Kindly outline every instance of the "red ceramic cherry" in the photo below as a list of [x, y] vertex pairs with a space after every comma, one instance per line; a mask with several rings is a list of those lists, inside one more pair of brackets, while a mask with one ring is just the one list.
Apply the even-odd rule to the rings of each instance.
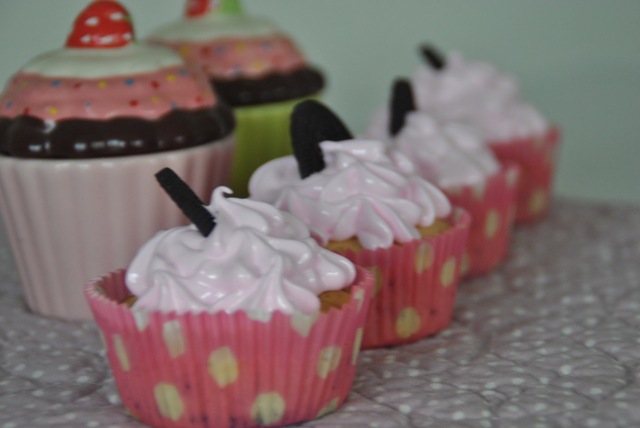
[[78, 16], [75, 21], [73, 29], [68, 38], [66, 43], [66, 47], [73, 48], [114, 48], [126, 46], [134, 39], [134, 31], [131, 18], [127, 9], [115, 0], [96, 0], [88, 5]]

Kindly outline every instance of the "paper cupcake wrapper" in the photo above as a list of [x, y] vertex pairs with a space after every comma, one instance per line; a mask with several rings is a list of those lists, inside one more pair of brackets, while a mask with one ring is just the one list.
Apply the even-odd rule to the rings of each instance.
[[517, 199], [516, 224], [530, 223], [540, 220], [547, 214], [551, 200], [554, 177], [560, 142], [560, 132], [558, 128], [551, 128], [544, 136], [490, 143], [489, 147], [500, 161], [517, 163], [521, 169]]
[[107, 356], [124, 405], [130, 414], [146, 424], [156, 427], [223, 427], [280, 426], [316, 418], [337, 409], [346, 399], [353, 382], [365, 319], [374, 283], [373, 275], [359, 267], [356, 280], [351, 290], [351, 300], [341, 308], [311, 316], [273, 313], [268, 321], [251, 319], [245, 312], [185, 314], [135, 311], [118, 302], [130, 294], [123, 283], [124, 271], [117, 271], [87, 284], [85, 293], [103, 336]]
[[370, 250], [362, 249], [358, 251], [348, 250], [339, 253], [351, 260], [356, 265], [370, 269], [374, 275], [376, 282], [372, 300], [367, 319], [362, 344], [363, 349], [367, 349], [409, 343], [439, 332], [447, 327], [451, 320], [457, 288], [462, 257], [466, 248], [470, 219], [469, 214], [458, 208], [448, 220], [452, 226], [444, 232], [434, 237], [428, 237], [383, 249]]
[[208, 200], [215, 185], [228, 184], [234, 142], [232, 137], [218, 142], [192, 148], [145, 155], [81, 160], [53, 160], [19, 159], [0, 156], [0, 209], [15, 258], [28, 305], [35, 312], [42, 315], [71, 320], [91, 320], [91, 313], [82, 292], [83, 285], [90, 279], [128, 264], [140, 246], [161, 229], [177, 226], [188, 221], [157, 184], [153, 175], [164, 167], [170, 167], [183, 177], [204, 200]]
[[233, 164], [231, 185], [234, 192], [234, 196], [241, 197], [248, 195], [248, 186], [249, 180], [254, 171], [263, 164], [270, 160], [292, 154], [290, 135], [290, 117], [294, 106], [304, 99], [295, 100], [256, 106], [240, 107], [234, 109], [236, 120], [236, 153]]
[[467, 249], [462, 260], [461, 273], [463, 277], [485, 274], [489, 272], [501, 263], [506, 257], [508, 252], [516, 206], [517, 189], [520, 169], [518, 165], [513, 163], [503, 164], [497, 173], [491, 176], [484, 182], [474, 186], [465, 186], [453, 188], [442, 189], [453, 205], [463, 208], [471, 215], [471, 221]]

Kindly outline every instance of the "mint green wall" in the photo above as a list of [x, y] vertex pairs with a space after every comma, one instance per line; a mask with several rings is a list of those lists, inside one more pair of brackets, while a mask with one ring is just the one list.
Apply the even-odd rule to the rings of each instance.
[[[310, 58], [325, 69], [330, 79], [326, 100], [340, 113], [355, 131], [361, 130], [371, 111], [385, 100], [392, 77], [410, 74], [418, 63], [415, 47], [421, 40], [431, 40], [446, 48], [458, 48], [470, 57], [488, 60], [520, 77], [523, 94], [563, 128], [565, 135], [557, 186], [558, 194], [594, 199], [640, 201], [640, 5], [640, 1], [552, 0], [521, 1], [511, 0], [321, 0], [244, 0], [247, 10], [273, 19], [294, 36]], [[35, 54], [61, 46], [77, 12], [87, 0], [0, 0], [0, 81], [4, 81], [20, 66]], [[170, 20], [182, 11], [182, 0], [124, 0], [134, 15], [139, 35], [145, 35], [154, 25]]]

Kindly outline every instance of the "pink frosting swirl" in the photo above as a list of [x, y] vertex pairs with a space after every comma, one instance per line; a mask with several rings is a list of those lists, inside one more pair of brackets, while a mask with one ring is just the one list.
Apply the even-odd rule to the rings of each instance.
[[208, 208], [216, 218], [216, 227], [208, 237], [203, 237], [192, 224], [160, 232], [141, 248], [129, 267], [126, 277], [127, 287], [138, 297], [133, 309], [187, 312], [226, 312], [245, 311], [254, 319], [267, 319], [275, 310], [290, 314], [296, 312], [310, 314], [318, 311], [320, 307], [319, 294], [325, 291], [341, 289], [351, 284], [355, 277], [355, 267], [347, 259], [321, 248], [310, 235], [309, 230], [299, 219], [268, 204], [246, 199], [226, 198], [224, 193], [230, 193], [229, 188], [219, 187], [213, 191], [212, 204]]
[[499, 170], [498, 162], [477, 131], [470, 125], [465, 123], [440, 119], [423, 111], [414, 111], [407, 115], [405, 125], [395, 137], [388, 135], [389, 114], [387, 109], [381, 109], [372, 119], [366, 132], [367, 137], [388, 141], [391, 147], [400, 151], [412, 161], [421, 176], [443, 188], [476, 184], [481, 182]]
[[541, 135], [549, 129], [548, 121], [531, 105], [521, 99], [516, 79], [509, 74], [500, 71], [490, 64], [466, 60], [459, 52], [447, 55], [446, 66], [440, 71], [427, 66], [420, 67], [411, 79], [418, 108], [446, 119], [467, 122], [477, 128], [485, 140], [494, 142], [535, 135]]
[[330, 240], [344, 240], [356, 237], [362, 246], [369, 249], [386, 248], [397, 242], [402, 243], [421, 237], [416, 226], [429, 226], [438, 218], [447, 216], [451, 209], [449, 202], [441, 191], [417, 175], [411, 162], [399, 152], [387, 150], [384, 143], [371, 140], [352, 140], [339, 142], [326, 141], [321, 143], [326, 165], [325, 169], [302, 180], [299, 176], [296, 159], [290, 156], [271, 161], [259, 168], [251, 178], [249, 187], [252, 198], [271, 203], [281, 209], [292, 213], [303, 220], [321, 242], [325, 244]]

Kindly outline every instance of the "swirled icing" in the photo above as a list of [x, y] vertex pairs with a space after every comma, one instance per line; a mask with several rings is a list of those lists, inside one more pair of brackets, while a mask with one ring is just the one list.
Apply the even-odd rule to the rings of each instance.
[[372, 138], [388, 141], [393, 148], [399, 150], [411, 160], [422, 177], [444, 188], [477, 184], [499, 170], [499, 164], [477, 131], [471, 126], [465, 123], [438, 119], [434, 116], [422, 111], [414, 111], [407, 115], [404, 126], [396, 136], [391, 137], [388, 132], [389, 114], [387, 109], [382, 109], [373, 116], [365, 135]]
[[488, 63], [467, 60], [461, 54], [453, 52], [447, 55], [446, 66], [439, 71], [427, 66], [421, 66], [411, 78], [418, 108], [446, 119], [468, 122], [477, 128], [486, 141], [496, 142], [542, 134], [550, 127], [547, 120], [531, 105], [521, 99], [516, 79], [508, 73], [501, 72]]
[[213, 193], [211, 205], [207, 207], [216, 218], [216, 227], [208, 237], [203, 237], [192, 224], [160, 232], [141, 248], [129, 267], [126, 277], [127, 286], [137, 297], [134, 309], [186, 312], [233, 312], [242, 310], [259, 319], [275, 311], [287, 313], [300, 312], [309, 314], [319, 310], [320, 304], [317, 295], [325, 291], [341, 289], [351, 284], [355, 276], [355, 269], [349, 260], [321, 248], [310, 235], [308, 228], [297, 218], [270, 205], [258, 201], [224, 197], [231, 190], [219, 186]]
[[389, 151], [383, 142], [370, 140], [351, 140], [339, 142], [324, 141], [320, 144], [324, 155], [326, 166], [323, 170], [303, 179], [299, 177], [296, 159], [290, 156], [271, 161], [259, 168], [251, 178], [249, 187], [252, 198], [271, 203], [283, 210], [291, 212], [308, 224], [315, 236], [324, 244], [331, 240], [344, 240], [356, 237], [362, 246], [369, 249], [390, 247], [394, 242], [402, 243], [421, 237], [416, 226], [429, 226], [438, 218], [447, 216], [451, 208], [447, 198], [434, 186], [416, 175], [414, 167], [406, 157], [397, 151]]

